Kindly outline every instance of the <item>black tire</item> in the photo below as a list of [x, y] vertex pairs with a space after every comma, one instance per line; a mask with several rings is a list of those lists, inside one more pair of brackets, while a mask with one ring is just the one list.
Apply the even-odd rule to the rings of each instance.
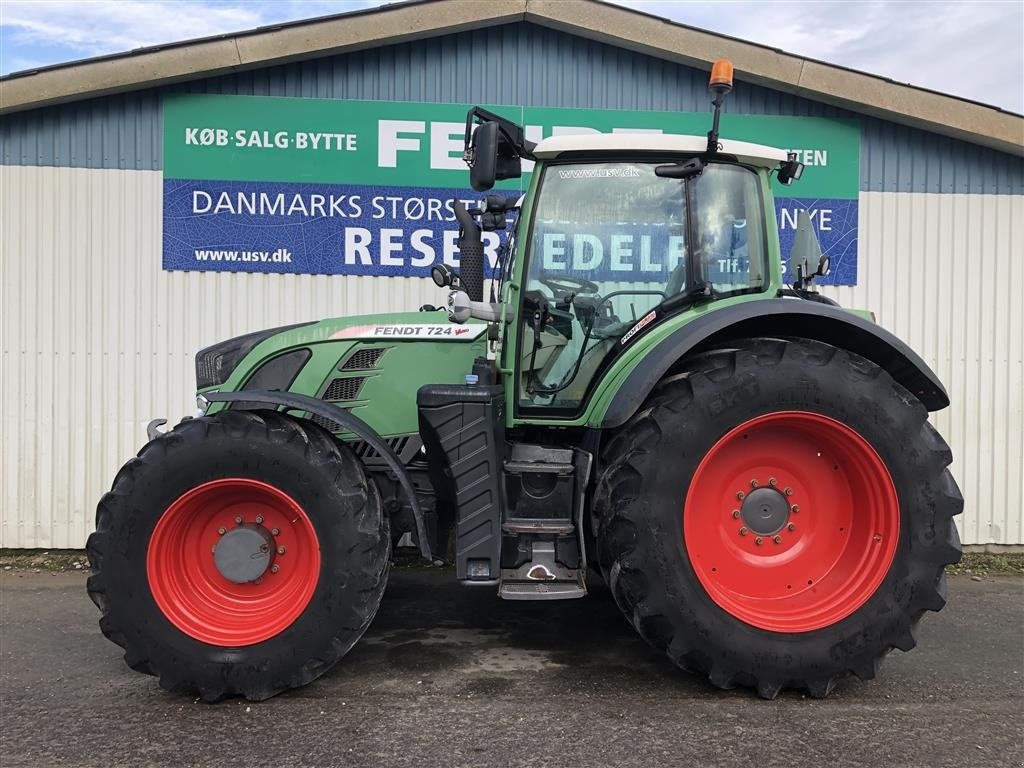
[[[158, 676], [162, 687], [176, 693], [197, 693], [207, 702], [238, 694], [255, 701], [307, 684], [331, 668], [358, 641], [377, 611], [387, 579], [390, 556], [390, 534], [377, 489], [353, 454], [319, 426], [269, 411], [228, 411], [186, 421], [145, 445], [119, 472], [97, 508], [96, 529], [86, 544], [92, 570], [87, 592], [101, 611], [100, 627], [104, 635], [125, 649], [125, 661], [134, 670]], [[157, 521], [172, 502], [194, 486], [225, 477], [254, 478], [286, 492], [304, 510], [316, 532], [320, 553], [319, 576], [309, 603], [294, 622], [274, 636], [256, 644], [230, 649], [196, 640], [168, 620], [155, 601], [147, 577], [147, 549]]]
[[[782, 688], [801, 688], [816, 697], [825, 697], [839, 679], [852, 673], [865, 680], [875, 677], [881, 659], [893, 648], [908, 651], [915, 645], [914, 630], [923, 612], [942, 609], [946, 594], [944, 567], [961, 559], [961, 548], [953, 516], [962, 511], [963, 499], [948, 469], [952, 452], [928, 422], [926, 408], [882, 369], [859, 356], [825, 344], [799, 339], [753, 339], [690, 358], [680, 372], [663, 381], [636, 415], [610, 438], [603, 450], [603, 468], [595, 498], [599, 559], [618, 605], [640, 634], [680, 667], [704, 676], [717, 687], [750, 686], [765, 698], [774, 698]], [[728, 431], [754, 417], [781, 410], [803, 410], [822, 414], [852, 427], [872, 445], [890, 472], [899, 500], [899, 535], [892, 563], [878, 588], [856, 612], [824, 628], [790, 633], [767, 631], [737, 619], [711, 599], [697, 577], [684, 542], [682, 512], [692, 476], [708, 450]]]

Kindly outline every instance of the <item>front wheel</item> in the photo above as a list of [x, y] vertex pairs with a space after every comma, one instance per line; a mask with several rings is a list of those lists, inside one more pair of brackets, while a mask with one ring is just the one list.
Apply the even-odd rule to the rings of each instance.
[[924, 610], [939, 610], [945, 603], [944, 566], [959, 561], [960, 547], [953, 516], [962, 510], [962, 498], [947, 468], [951, 451], [927, 422], [926, 409], [882, 369], [859, 356], [828, 345], [802, 340], [755, 339], [693, 358], [682, 373], [663, 382], [640, 411], [605, 447], [605, 468], [595, 502], [599, 557], [617, 602], [642, 635], [682, 667], [701, 673], [718, 687], [751, 686], [768, 699], [789, 686], [823, 697], [847, 673], [872, 679], [883, 656], [893, 647], [907, 651], [915, 645], [913, 631]]
[[119, 473], [97, 509], [97, 530], [89, 537], [88, 552], [92, 568], [87, 590], [103, 614], [99, 625], [106, 636], [124, 648], [126, 662], [134, 669], [159, 676], [162, 687], [178, 692], [197, 692], [210, 702], [231, 694], [259, 700], [312, 681], [339, 660], [362, 635], [378, 608], [387, 578], [390, 536], [377, 489], [351, 452], [318, 426], [272, 412], [229, 412], [187, 421], [147, 444]]

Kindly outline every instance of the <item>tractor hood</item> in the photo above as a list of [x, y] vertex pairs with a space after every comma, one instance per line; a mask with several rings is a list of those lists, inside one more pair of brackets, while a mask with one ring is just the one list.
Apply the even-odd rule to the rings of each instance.
[[381, 435], [411, 434], [417, 432], [416, 392], [423, 384], [459, 384], [472, 369], [475, 358], [486, 355], [486, 323], [474, 321], [462, 325], [451, 323], [444, 312], [407, 312], [344, 317], [268, 330], [237, 337], [199, 351], [196, 357], [197, 391], [283, 390], [335, 403], [357, 415]]

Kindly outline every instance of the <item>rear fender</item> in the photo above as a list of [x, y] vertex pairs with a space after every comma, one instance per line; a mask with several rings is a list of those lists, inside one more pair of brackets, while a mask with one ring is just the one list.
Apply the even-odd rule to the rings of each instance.
[[824, 342], [857, 354], [877, 364], [922, 402], [929, 411], [941, 410], [949, 405], [948, 394], [936, 375], [920, 357], [901, 340], [881, 327], [848, 311], [819, 302], [788, 299], [771, 299], [737, 304], [710, 312], [682, 326], [652, 347], [622, 381], [605, 412], [600, 425], [605, 428], [621, 426], [633, 416], [661, 378], [677, 363], [689, 354], [722, 345], [736, 339], [769, 336], [799, 337]]

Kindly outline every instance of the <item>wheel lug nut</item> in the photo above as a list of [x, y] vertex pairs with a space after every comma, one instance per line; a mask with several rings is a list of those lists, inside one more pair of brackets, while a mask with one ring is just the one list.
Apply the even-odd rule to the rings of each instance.
[[787, 526], [787, 530], [791, 532], [795, 530], [795, 526], [796, 527], [794, 523], [789, 523]]
[[781, 544], [783, 538], [779, 535], [775, 535], [773, 538], [773, 542], [776, 544]]
[[272, 564], [271, 569], [270, 569], [272, 573], [278, 573], [280, 569], [279, 565], [275, 564], [273, 566]]
[[274, 528], [271, 530], [272, 536], [276, 536], [280, 534], [280, 530], [278, 528]]
[[743, 491], [739, 491], [738, 493], [737, 491], [736, 497], [738, 500], [742, 500], [746, 497]]
[[777, 484], [777, 479], [774, 477], [770, 477], [768, 482], [771, 487], [775, 487]]
[[745, 527], [741, 527], [739, 530], [739, 535], [741, 536], [745, 536], [749, 530]]
[[785, 495], [788, 496], [792, 495], [793, 491], [791, 487], [786, 487], [784, 491]]
[[263, 580], [262, 577], [257, 577], [254, 581], [253, 583], [258, 585], [262, 583]]
[[798, 505], [795, 504], [791, 506], [791, 511], [794, 513], [799, 513], [800, 509]]
[[242, 524], [243, 520], [244, 519], [240, 516], [236, 516], [233, 521], [237, 524]]
[[276, 552], [280, 555], [284, 555], [286, 552], [286, 548], [283, 546], [279, 546]]
[[752, 479], [751, 478], [750, 483], [751, 488], [756, 488], [760, 485], [757, 479]]
[[256, 516], [255, 521], [258, 524], [262, 524], [264, 520], [264, 518], [262, 514]]
[[267, 544], [264, 544], [260, 546], [259, 550], [262, 552], [266, 552], [270, 549], [269, 548]]
[[880, 542], [882, 537], [878, 534], [876, 534], [873, 536], [873, 540], [876, 542]]
[[731, 514], [734, 519], [740, 517], [740, 510], [736, 509], [734, 509]]
[[759, 536], [754, 539], [755, 545], [761, 546], [759, 545], [761, 545], [763, 541], [762, 537]]
[[219, 528], [218, 529], [218, 535], [222, 535], [226, 534], [226, 529], [225, 527], [221, 527]]

